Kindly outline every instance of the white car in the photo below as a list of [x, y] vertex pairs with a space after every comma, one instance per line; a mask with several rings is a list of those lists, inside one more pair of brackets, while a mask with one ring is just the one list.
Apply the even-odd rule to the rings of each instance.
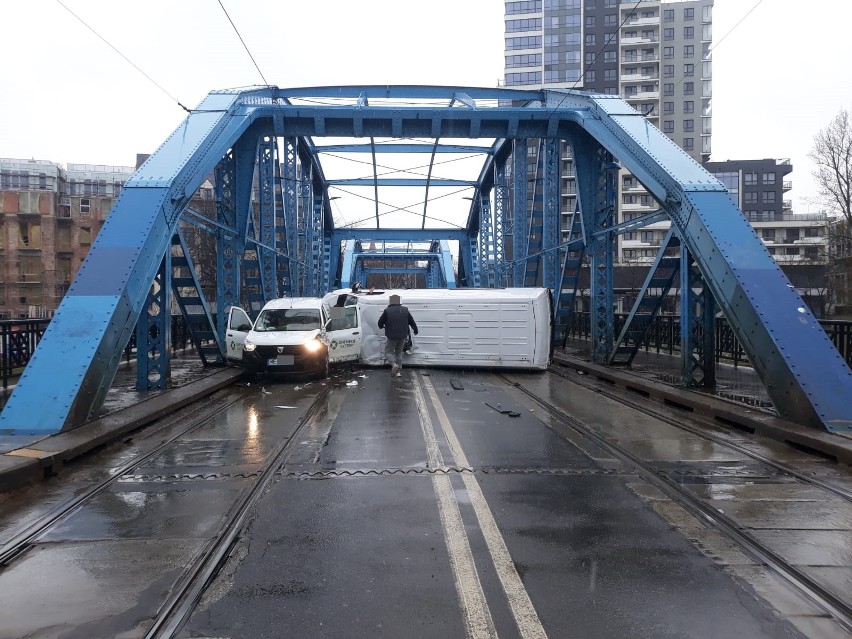
[[226, 335], [228, 360], [237, 362], [253, 372], [314, 374], [324, 377], [328, 375], [330, 365], [359, 359], [360, 337], [359, 315], [354, 296], [343, 295], [338, 298], [326, 298], [325, 302], [319, 298], [282, 298], [271, 301], [262, 308], [254, 324], [242, 308], [230, 307]]

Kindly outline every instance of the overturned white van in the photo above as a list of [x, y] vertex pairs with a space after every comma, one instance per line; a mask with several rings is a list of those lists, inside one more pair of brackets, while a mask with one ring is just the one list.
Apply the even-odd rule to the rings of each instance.
[[545, 288], [503, 288], [499, 289], [409, 289], [374, 291], [337, 290], [328, 294], [322, 299], [326, 308], [337, 306], [357, 309], [360, 345], [359, 362], [376, 367], [386, 363], [384, 355], [386, 338], [377, 323], [382, 311], [388, 306], [390, 294], [400, 295], [401, 303], [409, 309], [418, 327], [419, 334], [413, 337], [413, 348], [403, 358], [403, 365], [447, 367], [535, 369], [546, 369], [551, 360], [551, 308], [549, 291]]

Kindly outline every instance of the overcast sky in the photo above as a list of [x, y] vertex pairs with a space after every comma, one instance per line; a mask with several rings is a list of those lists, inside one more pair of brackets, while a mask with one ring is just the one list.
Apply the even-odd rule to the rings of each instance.
[[[217, 0], [147, 0], [138, 3], [119, 0], [4, 0], [0, 5], [1, 25], [0, 156], [68, 162], [133, 166], [136, 153], [153, 152], [186, 116], [176, 101], [194, 108], [210, 90], [264, 83]], [[430, 0], [421, 4], [393, 0], [317, 0], [297, 3], [280, 0], [221, 0], [269, 84], [281, 86], [384, 84], [421, 84], [495, 87], [503, 72], [503, 0]], [[852, 57], [852, 3], [847, 0], [716, 0], [714, 9], [713, 98], [713, 160], [789, 158], [794, 165], [792, 198], [797, 213], [820, 210], [808, 200], [816, 195], [808, 153], [814, 135], [843, 107], [852, 108], [852, 86], [844, 67]], [[158, 84], [160, 89], [70, 14], [63, 3]]]

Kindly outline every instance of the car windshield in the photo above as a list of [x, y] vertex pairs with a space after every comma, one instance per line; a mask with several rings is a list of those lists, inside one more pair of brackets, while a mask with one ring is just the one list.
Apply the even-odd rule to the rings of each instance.
[[316, 309], [269, 309], [261, 312], [253, 329], [258, 332], [281, 331], [309, 331], [321, 328], [320, 311]]

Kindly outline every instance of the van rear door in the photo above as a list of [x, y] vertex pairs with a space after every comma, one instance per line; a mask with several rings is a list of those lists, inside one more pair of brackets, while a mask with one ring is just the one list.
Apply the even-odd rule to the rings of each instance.
[[228, 314], [228, 322], [226, 332], [226, 358], [238, 362], [242, 362], [244, 342], [248, 333], [252, 327], [252, 323], [247, 313], [242, 308], [236, 307], [230, 307]]

